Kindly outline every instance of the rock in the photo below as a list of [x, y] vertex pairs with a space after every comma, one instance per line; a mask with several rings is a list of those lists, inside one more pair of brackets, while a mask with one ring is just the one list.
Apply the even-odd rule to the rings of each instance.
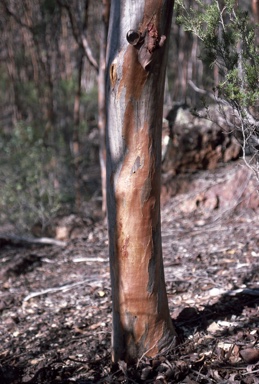
[[[197, 170], [208, 169], [215, 169], [220, 162], [227, 162], [237, 159], [240, 155], [241, 148], [233, 135], [230, 131], [224, 117], [222, 117], [215, 107], [211, 107], [210, 116], [213, 121], [193, 115], [190, 110], [185, 104], [180, 106], [176, 106], [167, 114], [167, 118], [164, 122], [162, 144], [163, 171], [175, 174], [186, 172], [193, 172]], [[205, 116], [206, 111], [200, 113]]]
[[170, 197], [175, 196], [175, 202], [178, 211], [185, 213], [198, 212], [209, 215], [211, 211], [217, 211], [219, 215], [223, 212], [239, 209], [251, 209], [256, 210], [259, 206], [258, 183], [252, 171], [244, 165], [243, 160], [239, 160], [234, 164], [232, 163], [221, 166], [215, 170], [211, 171], [201, 171], [194, 174], [185, 174], [164, 176], [163, 179], [161, 193], [161, 200], [164, 204]]
[[89, 217], [82, 217], [78, 215], [72, 214], [71, 215], [65, 216], [56, 220], [55, 234], [55, 238], [58, 240], [67, 240], [71, 238], [75, 238], [79, 236], [85, 231], [89, 232], [89, 229], [92, 225], [92, 219]]

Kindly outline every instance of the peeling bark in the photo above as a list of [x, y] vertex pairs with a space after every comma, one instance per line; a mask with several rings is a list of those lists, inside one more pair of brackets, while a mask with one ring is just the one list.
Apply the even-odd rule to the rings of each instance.
[[172, 15], [173, 1], [125, 1], [112, 1], [108, 46], [107, 74], [108, 72], [107, 125], [107, 200], [109, 235], [109, 247], [113, 302], [113, 362], [123, 360], [129, 363], [135, 361], [143, 355], [153, 356], [174, 343], [176, 336], [170, 317], [166, 293], [164, 277], [161, 244], [160, 205], [161, 143], [163, 96], [169, 33]]

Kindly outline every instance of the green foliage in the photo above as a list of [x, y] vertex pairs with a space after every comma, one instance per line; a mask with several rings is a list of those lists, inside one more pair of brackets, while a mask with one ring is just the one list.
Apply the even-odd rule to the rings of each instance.
[[57, 187], [58, 181], [55, 171], [53, 154], [51, 149], [44, 147], [43, 142], [41, 137], [37, 136], [36, 131], [33, 127], [18, 125], [11, 136], [2, 136], [0, 144], [1, 159], [0, 176], [1, 193], [0, 198], [0, 209], [3, 221], [7, 217], [9, 221], [15, 224], [16, 228], [22, 232], [30, 230], [31, 226], [36, 223], [40, 223], [43, 227], [48, 224], [59, 208], [60, 200]]
[[[82, 139], [83, 139], [84, 135], [88, 133], [90, 129], [90, 125], [89, 122], [95, 120], [95, 124], [97, 124], [98, 110], [98, 87], [94, 87], [87, 92], [81, 91], [81, 98], [80, 102], [81, 104], [80, 108], [82, 112], [80, 121], [79, 132]], [[70, 113], [71, 127], [73, 123], [73, 118], [74, 98], [76, 91], [76, 79], [72, 78], [68, 80], [61, 80], [57, 86], [56, 97], [59, 101], [60, 106], [60, 110], [64, 115]], [[62, 107], [64, 109], [62, 112]]]
[[182, 23], [186, 31], [189, 31], [197, 35], [202, 42], [202, 53], [201, 58], [212, 66], [217, 65], [219, 69], [222, 80], [217, 87], [218, 95], [239, 111], [250, 106], [258, 100], [259, 66], [259, 54], [256, 42], [255, 26], [251, 22], [248, 13], [239, 8], [237, 9], [235, 0], [227, 0], [223, 1], [213, 0], [207, 4], [199, 0], [194, 1], [195, 6], [190, 8], [186, 6], [184, 0], [177, 0], [178, 23]]
[[86, 93], [83, 93], [82, 98], [82, 104], [84, 104], [86, 108], [86, 112], [88, 117], [92, 119], [95, 117], [97, 121], [98, 109], [98, 89], [97, 87], [93, 87], [91, 90]]
[[7, 73], [4, 70], [4, 66], [0, 64], [0, 99], [0, 104], [3, 105], [4, 105], [6, 99], [6, 95], [9, 84], [9, 81]]
[[[19, 107], [25, 116], [32, 111], [34, 111], [35, 117], [39, 117], [40, 119], [40, 113], [38, 110], [39, 97], [39, 93], [35, 85], [32, 81], [26, 81], [28, 82], [21, 83], [17, 83], [16, 85], [16, 89], [19, 99]], [[37, 111], [37, 116], [36, 114]]]
[[[48, 89], [44, 82], [39, 85], [32, 81], [16, 81], [15, 88], [19, 110], [19, 122], [10, 119], [9, 105], [12, 94], [10, 90], [10, 81], [3, 65], [0, 75], [0, 100], [6, 111], [5, 119], [1, 120], [0, 131], [0, 222], [7, 220], [13, 223], [20, 232], [28, 232], [35, 223], [40, 224], [43, 228], [49, 224], [56, 215], [59, 210], [73, 207], [75, 200], [75, 182], [76, 178], [74, 164], [75, 160], [71, 151], [71, 144], [73, 140], [74, 119], [73, 114], [75, 95], [77, 87], [76, 77], [71, 76], [69, 80], [60, 79], [54, 83], [55, 117], [53, 124], [48, 124], [46, 113]], [[81, 151], [78, 158], [82, 176], [89, 165], [95, 161], [96, 148], [88, 140], [89, 131], [96, 127], [97, 113], [97, 87], [87, 92], [82, 91], [80, 113], [81, 117], [78, 129]], [[82, 199], [89, 199], [89, 193], [82, 178], [79, 179], [82, 190]]]
[[[194, 0], [195, 7], [190, 8], [185, 5], [185, 0], [177, 0], [178, 22], [182, 23], [186, 31], [190, 31], [197, 35], [202, 42], [202, 52], [201, 59], [211, 66], [215, 65], [219, 68], [220, 80], [219, 84], [215, 84], [214, 90], [215, 92], [214, 100], [218, 103], [223, 116], [226, 117], [224, 110], [220, 106], [225, 105], [230, 109], [233, 122], [227, 121], [230, 125], [232, 131], [242, 146], [244, 162], [254, 173], [259, 181], [259, 121], [258, 117], [259, 95], [259, 51], [257, 41], [258, 37], [257, 33], [258, 25], [253, 24], [248, 13], [237, 6], [235, 0], [211, 0], [209, 3], [205, 4], [199, 0]], [[248, 154], [252, 156], [248, 160], [247, 156]], [[209, 111], [207, 115], [209, 119]]]

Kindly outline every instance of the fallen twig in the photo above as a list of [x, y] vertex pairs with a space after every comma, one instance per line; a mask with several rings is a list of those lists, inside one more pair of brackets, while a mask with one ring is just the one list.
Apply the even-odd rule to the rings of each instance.
[[62, 241], [51, 238], [44, 237], [36, 239], [37, 238], [33, 238], [21, 237], [13, 235], [1, 235], [0, 238], [0, 246], [9, 244], [17, 246], [18, 245], [28, 245], [33, 244], [45, 246], [46, 245], [52, 245], [63, 246], [63, 247], [67, 245], [67, 242]]
[[54, 293], [60, 291], [66, 291], [71, 289], [77, 286], [91, 281], [89, 280], [85, 280], [83, 281], [74, 283], [61, 286], [62, 287], [49, 288], [41, 291], [35, 292], [33, 292], [26, 296], [23, 300], [23, 302], [29, 301], [32, 298], [50, 293]]

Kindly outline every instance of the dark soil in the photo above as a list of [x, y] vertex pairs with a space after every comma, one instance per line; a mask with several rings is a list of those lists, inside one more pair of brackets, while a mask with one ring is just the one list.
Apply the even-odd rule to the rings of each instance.
[[[117, 368], [111, 365], [111, 298], [106, 225], [101, 220], [91, 221], [68, 240], [65, 246], [2, 243], [0, 250], [1, 269], [0, 276], [0, 384], [41, 384], [134, 383], [245, 383], [250, 384], [259, 383], [259, 243], [258, 210], [240, 204], [240, 193], [237, 200], [225, 205], [219, 194], [217, 204], [201, 204], [192, 188], [187, 193], [168, 198], [162, 209], [163, 250], [166, 280], [171, 315], [180, 337], [180, 344], [167, 354], [149, 360], [144, 355], [134, 367], [128, 367], [122, 361]], [[213, 185], [223, 183], [235, 165], [231, 165], [212, 173], [203, 172], [195, 176], [200, 189], [207, 190]]]

